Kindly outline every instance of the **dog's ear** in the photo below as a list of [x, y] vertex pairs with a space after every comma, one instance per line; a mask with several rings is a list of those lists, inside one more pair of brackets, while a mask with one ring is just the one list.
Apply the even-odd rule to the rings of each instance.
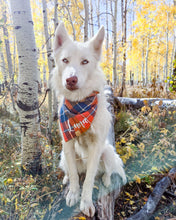
[[56, 27], [54, 42], [53, 49], [54, 55], [58, 49], [63, 46], [63, 45], [67, 40], [71, 40], [67, 32], [63, 22], [62, 22], [60, 23], [59, 24], [57, 28]]
[[90, 42], [93, 46], [94, 49], [98, 56], [98, 59], [100, 59], [102, 46], [105, 34], [104, 26], [102, 26], [99, 30], [97, 34], [90, 40]]

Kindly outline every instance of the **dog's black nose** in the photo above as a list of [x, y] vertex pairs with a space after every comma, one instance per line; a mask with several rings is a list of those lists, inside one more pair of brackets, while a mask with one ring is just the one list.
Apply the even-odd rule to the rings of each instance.
[[78, 80], [77, 76], [73, 76], [71, 77], [66, 79], [66, 82], [69, 87], [73, 87], [77, 84]]

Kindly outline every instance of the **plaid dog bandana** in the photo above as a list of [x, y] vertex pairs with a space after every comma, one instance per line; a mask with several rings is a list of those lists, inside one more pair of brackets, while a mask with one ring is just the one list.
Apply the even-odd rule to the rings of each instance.
[[59, 119], [60, 120], [60, 124], [64, 139], [66, 142], [72, 139], [81, 135], [81, 134], [89, 129], [96, 113], [97, 109], [98, 98], [97, 97], [98, 92], [93, 92], [90, 96], [81, 101], [75, 102], [70, 101], [66, 99], [65, 99], [63, 104], [60, 110]]

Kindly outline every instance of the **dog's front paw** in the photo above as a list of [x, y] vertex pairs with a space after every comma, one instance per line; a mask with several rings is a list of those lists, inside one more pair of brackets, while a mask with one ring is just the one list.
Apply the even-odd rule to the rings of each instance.
[[80, 209], [85, 215], [89, 217], [93, 217], [95, 213], [95, 208], [92, 202], [93, 201], [87, 201], [82, 199], [80, 205]]
[[66, 197], [66, 202], [67, 206], [71, 207], [75, 205], [79, 200], [80, 196], [80, 190], [79, 189], [75, 191], [69, 190], [69, 191]]

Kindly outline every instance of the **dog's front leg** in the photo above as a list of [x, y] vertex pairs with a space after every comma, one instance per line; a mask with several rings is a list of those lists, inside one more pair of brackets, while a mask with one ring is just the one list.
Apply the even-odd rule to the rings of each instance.
[[80, 195], [79, 178], [76, 165], [76, 161], [74, 145], [74, 141], [73, 140], [69, 140], [71, 141], [64, 143], [63, 148], [64, 148], [64, 152], [67, 165], [69, 178], [70, 182], [69, 191], [66, 197], [66, 202], [67, 206], [71, 206], [70, 207], [74, 205], [78, 202]]
[[97, 172], [98, 167], [101, 154], [101, 145], [97, 144], [98, 145], [90, 146], [88, 148], [88, 155], [87, 166], [87, 170], [82, 192], [81, 199], [80, 210], [86, 215], [90, 217], [93, 217], [95, 213], [95, 208], [92, 201], [92, 196], [94, 181], [95, 176]]

